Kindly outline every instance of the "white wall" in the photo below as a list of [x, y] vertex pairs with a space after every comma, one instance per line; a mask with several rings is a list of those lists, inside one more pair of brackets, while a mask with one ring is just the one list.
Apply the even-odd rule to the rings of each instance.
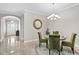
[[[46, 25], [46, 21], [47, 22], [45, 18], [47, 18], [42, 15], [38, 14], [34, 12], [31, 12], [25, 11], [24, 16], [24, 40], [28, 41], [29, 40], [33, 40], [38, 39], [38, 36], [37, 31], [45, 32], [47, 27]], [[33, 26], [33, 21], [36, 19], [40, 19], [42, 22], [42, 28], [40, 30], [36, 30]]]
[[[76, 38], [76, 46], [78, 46], [79, 47], [79, 6], [75, 6], [75, 7], [63, 11], [64, 11], [59, 13], [60, 16], [61, 16], [61, 19], [60, 20], [57, 20], [54, 22], [54, 26], [55, 28], [54, 29], [60, 31], [62, 35], [67, 36], [69, 32], [70, 33], [70, 32], [74, 32], [77, 33], [77, 38]], [[52, 28], [53, 29], [53, 28]]]
[[20, 37], [23, 41], [24, 37], [24, 15], [22, 15], [20, 19], [21, 19], [20, 22]]
[[1, 20], [1, 40], [4, 39], [6, 32], [6, 28], [5, 21], [2, 17]]

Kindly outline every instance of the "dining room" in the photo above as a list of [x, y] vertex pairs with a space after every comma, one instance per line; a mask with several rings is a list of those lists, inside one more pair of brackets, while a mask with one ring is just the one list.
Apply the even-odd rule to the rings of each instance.
[[[4, 39], [3, 40], [1, 35], [0, 44], [1, 44], [0, 49], [1, 47], [0, 52], [0, 54], [3, 55], [19, 55], [17, 54], [22, 55], [79, 55], [79, 27], [78, 29], [79, 21], [79, 15], [78, 17], [79, 13], [79, 3], [3, 3], [1, 4], [0, 2], [0, 19], [1, 17], [0, 21], [4, 21], [3, 18], [7, 17], [5, 16], [10, 16], [9, 20], [6, 20], [8, 26], [7, 26], [7, 30], [5, 33], [5, 27], [6, 25], [5, 26], [1, 24], [5, 24], [6, 23], [0, 22], [1, 28], [0, 34], [5, 36], [7, 31], [7, 35], [15, 35], [14, 38], [10, 37], [4, 37]], [[18, 20], [15, 19], [17, 19], [20, 18], [18, 22]], [[18, 41], [16, 37], [20, 38], [18, 39]], [[8, 43], [9, 42], [11, 43]]]

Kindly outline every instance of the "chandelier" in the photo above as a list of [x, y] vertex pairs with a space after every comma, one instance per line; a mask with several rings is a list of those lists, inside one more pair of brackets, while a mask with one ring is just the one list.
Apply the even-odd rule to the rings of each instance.
[[61, 17], [57, 14], [55, 12], [55, 8], [54, 7], [55, 3], [52, 3], [53, 7], [53, 12], [55, 13], [53, 13], [46, 18], [52, 20], [60, 19]]

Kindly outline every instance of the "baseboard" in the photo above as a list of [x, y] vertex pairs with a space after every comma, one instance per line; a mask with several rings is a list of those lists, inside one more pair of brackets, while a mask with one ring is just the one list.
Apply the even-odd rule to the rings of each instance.
[[38, 39], [33, 39], [35, 40], [25, 40], [24, 42], [26, 43], [36, 41], [38, 41]]

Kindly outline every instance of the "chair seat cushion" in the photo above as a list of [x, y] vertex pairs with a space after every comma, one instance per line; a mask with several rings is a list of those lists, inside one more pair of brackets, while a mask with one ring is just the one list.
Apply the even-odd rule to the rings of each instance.
[[41, 39], [41, 42], [47, 42], [49, 40], [45, 39]]
[[68, 46], [71, 47], [72, 43], [71, 45], [71, 42], [66, 41], [62, 41], [62, 45], [64, 46]]

